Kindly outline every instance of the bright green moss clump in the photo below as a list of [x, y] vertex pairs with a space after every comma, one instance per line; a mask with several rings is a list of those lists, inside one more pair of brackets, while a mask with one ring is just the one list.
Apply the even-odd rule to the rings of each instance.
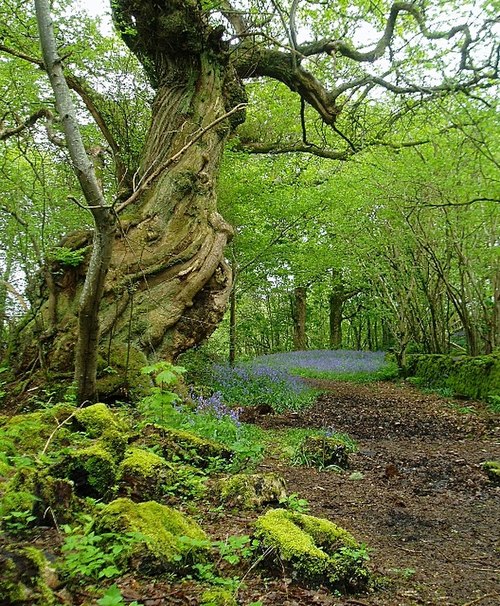
[[76, 450], [70, 454], [58, 468], [59, 472], [74, 482], [76, 494], [80, 496], [88, 496], [96, 498], [102, 498], [109, 494], [116, 481], [117, 469], [113, 457], [107, 449], [100, 443], [96, 442], [90, 446]]
[[211, 440], [199, 437], [187, 431], [167, 428], [152, 424], [148, 424], [143, 428], [140, 441], [140, 444], [148, 447], [159, 447], [162, 455], [165, 459], [170, 460], [174, 459], [184, 461], [197, 467], [204, 468], [208, 466], [216, 458], [228, 461], [233, 457], [233, 451], [218, 443]]
[[212, 588], [203, 592], [201, 597], [200, 606], [237, 606], [237, 603], [232, 593], [227, 590], [220, 588]]
[[276, 554], [295, 579], [303, 582], [313, 584], [325, 583], [337, 589], [344, 591], [360, 590], [368, 584], [369, 574], [366, 568], [367, 553], [365, 547], [357, 542], [351, 534], [328, 520], [279, 509], [269, 511], [255, 522], [257, 536], [261, 539], [264, 548], [273, 548], [274, 552], [270, 559], [276, 562]]
[[261, 507], [265, 504], [273, 503], [277, 503], [286, 496], [284, 480], [276, 474], [268, 473], [270, 474], [236, 474], [220, 481], [220, 499], [232, 505], [250, 509]]
[[124, 532], [137, 532], [143, 540], [134, 546], [133, 556], [142, 572], [174, 571], [179, 569], [179, 565], [184, 565], [204, 559], [209, 545], [206, 534], [196, 522], [188, 517], [172, 508], [160, 504], [154, 501], [135, 503], [127, 498], [119, 498], [107, 505], [102, 511], [97, 526], [99, 531]]
[[78, 410], [75, 414], [77, 422], [81, 425], [88, 436], [92, 438], [101, 436], [105, 430], [113, 429], [121, 431], [125, 431], [125, 426], [109, 408], [104, 403], [98, 403]]
[[172, 467], [165, 459], [151, 452], [138, 448], [131, 448], [126, 453], [124, 458], [119, 467], [119, 474], [118, 472], [120, 494], [126, 495], [136, 500], [152, 500], [161, 498], [164, 491], [164, 486], [172, 483], [173, 478]]
[[54, 572], [50, 569], [44, 555], [38, 550], [31, 547], [20, 547], [13, 546], [0, 551], [0, 589], [1, 603], [16, 606], [51, 606], [57, 602], [49, 585], [54, 581]]
[[471, 357], [467, 356], [456, 356], [432, 354], [416, 354], [408, 356], [407, 363], [403, 373], [408, 377], [416, 377], [422, 385], [434, 388], [446, 387], [451, 389], [455, 395], [460, 395], [475, 398], [486, 399], [491, 396], [500, 396], [500, 354], [494, 354]]

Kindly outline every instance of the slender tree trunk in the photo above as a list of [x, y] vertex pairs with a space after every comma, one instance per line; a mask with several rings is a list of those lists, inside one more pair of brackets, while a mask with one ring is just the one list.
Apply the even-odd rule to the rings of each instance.
[[339, 290], [333, 290], [330, 295], [329, 300], [329, 346], [331, 350], [341, 349], [342, 345], [342, 327], [344, 299], [343, 289]]
[[[64, 129], [65, 139], [75, 172], [79, 181], [90, 211], [94, 218], [95, 226], [92, 251], [88, 270], [80, 298], [78, 328], [78, 342], [75, 363], [75, 380], [77, 387], [77, 398], [80, 402], [96, 400], [97, 394], [96, 384], [99, 329], [99, 308], [111, 257], [116, 227], [115, 214], [106, 204], [91, 161], [87, 156], [82, 140], [70, 91], [64, 76], [61, 59], [58, 54], [48, 0], [35, 0], [36, 13], [41, 46], [44, 62], [56, 100], [56, 105]], [[49, 308], [49, 314], [52, 322], [57, 320], [57, 310]]]
[[293, 337], [293, 345], [294, 349], [299, 351], [307, 349], [306, 324], [306, 305], [307, 289], [304, 287], [295, 287], [293, 295], [292, 314], [294, 330]]
[[230, 315], [229, 338], [229, 365], [234, 366], [236, 358], [236, 297], [235, 284], [233, 284], [230, 297]]

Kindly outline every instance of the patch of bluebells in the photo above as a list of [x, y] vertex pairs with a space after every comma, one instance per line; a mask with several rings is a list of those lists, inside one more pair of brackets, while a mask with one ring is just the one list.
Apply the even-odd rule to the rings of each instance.
[[239, 411], [228, 407], [224, 402], [221, 392], [215, 392], [210, 396], [197, 395], [192, 389], [190, 392], [190, 398], [196, 406], [195, 410], [196, 414], [203, 414], [210, 415], [219, 420], [228, 419], [233, 422], [236, 427], [242, 426], [239, 420]]
[[298, 351], [266, 355], [255, 358], [254, 364], [264, 364], [269, 367], [286, 371], [294, 369], [301, 369], [342, 374], [365, 373], [373, 373], [382, 369], [386, 364], [384, 352], [379, 352], [343, 350], [313, 350], [309, 351]]
[[292, 376], [283, 370], [260, 363], [256, 364], [251, 363], [233, 367], [226, 365], [214, 365], [211, 382], [213, 387], [222, 397], [225, 402], [231, 405], [244, 406], [270, 405], [275, 411], [280, 412], [286, 410], [298, 410], [310, 404], [314, 398], [316, 392], [312, 390], [298, 377]]

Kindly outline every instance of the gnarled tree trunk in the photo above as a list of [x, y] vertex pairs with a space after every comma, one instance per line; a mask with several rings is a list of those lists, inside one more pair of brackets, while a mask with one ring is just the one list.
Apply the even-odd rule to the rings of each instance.
[[[113, 5], [115, 19], [124, 39], [143, 64], [157, 90], [152, 110], [152, 119], [143, 152], [140, 170], [130, 197], [117, 208], [119, 224], [103, 296], [100, 305], [102, 351], [127, 343], [127, 360], [131, 346], [144, 352], [146, 356], [170, 359], [200, 341], [214, 330], [223, 315], [231, 289], [231, 270], [224, 258], [224, 249], [233, 231], [217, 211], [216, 180], [225, 141], [233, 128], [244, 119], [244, 90], [228, 60], [228, 51], [219, 31], [208, 25], [197, 3], [190, 0], [175, 0], [159, 5], [146, 1], [117, 0]], [[77, 306], [86, 266], [75, 269], [68, 268], [59, 284], [57, 331], [45, 338], [50, 366], [58, 371], [72, 366], [77, 322]], [[90, 242], [84, 237], [78, 242], [67, 240], [66, 246], [82, 247]]]

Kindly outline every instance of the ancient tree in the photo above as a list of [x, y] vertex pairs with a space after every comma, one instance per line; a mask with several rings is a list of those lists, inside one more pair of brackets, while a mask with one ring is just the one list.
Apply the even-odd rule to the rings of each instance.
[[[224, 145], [244, 121], [247, 104], [245, 82], [267, 77], [282, 83], [300, 99], [297, 121], [300, 125], [300, 137], [274, 142], [246, 136], [239, 146], [254, 153], [282, 153], [300, 151], [344, 161], [367, 145], [408, 145], [420, 142], [405, 140], [403, 132], [393, 137], [398, 118], [425, 101], [488, 87], [497, 77], [498, 52], [485, 46], [493, 21], [486, 19], [480, 29], [457, 23], [444, 28], [435, 26], [419, 3], [395, 2], [390, 7], [376, 3], [377, 18], [371, 25], [372, 42], [362, 45], [352, 41], [350, 24], [365, 19], [364, 9], [353, 6], [345, 11], [313, 7], [319, 25], [310, 24], [311, 6], [293, 0], [285, 6], [272, 1], [250, 7], [222, 0], [214, 3], [191, 0], [111, 0], [115, 24], [126, 44], [141, 62], [155, 91], [151, 122], [138, 167], [126, 169], [119, 144], [99, 110], [99, 99], [68, 75], [68, 83], [81, 96], [94, 117], [113, 154], [117, 174], [116, 199], [112, 207], [119, 223], [100, 307], [100, 339], [104, 351], [126, 343], [123, 358], [140, 349], [149, 357], [173, 358], [213, 332], [225, 311], [231, 290], [231, 269], [223, 254], [233, 230], [217, 210], [216, 181]], [[58, 283], [56, 322], [49, 334], [43, 335], [48, 367], [63, 369], [71, 365], [77, 326], [77, 305], [87, 264], [74, 268], [68, 268]], [[358, 126], [370, 106], [390, 94], [396, 110], [372, 132]], [[426, 77], [411, 51], [418, 41], [421, 57], [434, 66]], [[70, 237], [65, 244], [78, 249], [91, 244], [88, 234]], [[437, 3], [427, 11], [436, 20]], [[303, 42], [305, 31], [313, 38]]]

